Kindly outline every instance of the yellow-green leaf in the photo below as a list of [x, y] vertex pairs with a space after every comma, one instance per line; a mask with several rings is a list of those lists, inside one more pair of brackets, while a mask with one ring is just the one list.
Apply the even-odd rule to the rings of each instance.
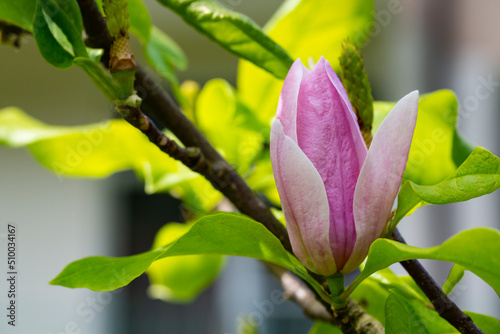
[[[148, 292], [151, 297], [170, 302], [186, 303], [191, 301], [199, 295], [217, 276], [223, 263], [223, 256], [219, 255], [186, 255], [169, 257], [153, 262], [147, 271], [150, 281], [150, 285]], [[169, 223], [162, 227], [157, 233], [152, 248], [157, 249], [165, 246], [175, 241], [192, 228], [194, 222], [183, 224]]]
[[50, 126], [34, 119], [18, 109], [13, 107], [0, 110], [0, 144], [13, 147], [19, 147], [26, 146], [40, 163], [55, 173], [59, 177], [84, 177], [101, 178], [122, 170], [132, 169], [145, 183], [145, 190], [149, 193], [169, 191], [173, 195], [182, 199], [187, 206], [195, 211], [208, 212], [220, 200], [221, 196], [206, 179], [186, 167], [159, 150], [154, 144], [150, 143], [146, 136], [123, 120], [114, 120], [106, 122], [74, 127]]

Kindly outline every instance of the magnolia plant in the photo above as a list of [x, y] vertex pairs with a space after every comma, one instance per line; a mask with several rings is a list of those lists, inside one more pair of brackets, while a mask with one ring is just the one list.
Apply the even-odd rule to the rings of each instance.
[[[222, 79], [211, 80], [201, 89], [192, 80], [180, 84], [175, 73], [188, 65], [182, 50], [167, 34], [153, 25], [142, 0], [0, 0], [0, 26], [3, 42], [18, 47], [24, 35], [33, 35], [42, 57], [55, 68], [80, 67], [123, 118], [79, 127], [55, 127], [35, 120], [16, 107], [0, 109], [0, 144], [13, 147], [27, 146], [38, 161], [60, 177], [104, 177], [124, 169], [132, 169], [143, 182], [147, 193], [167, 192], [181, 199], [191, 221], [166, 224], [158, 233], [150, 251], [123, 258], [91, 257], [72, 262], [50, 282], [54, 285], [103, 291], [119, 289], [146, 272], [151, 282], [150, 295], [170, 303], [192, 301], [221, 274], [224, 255], [251, 257], [261, 261], [279, 281], [286, 294], [315, 322], [309, 333], [500, 333], [500, 322], [493, 317], [459, 309], [448, 296], [467, 269], [482, 279], [500, 294], [500, 231], [480, 227], [463, 231], [436, 247], [422, 248], [406, 245], [396, 225], [419, 207], [464, 201], [491, 193], [499, 187], [500, 159], [482, 147], [470, 147], [455, 128], [458, 110], [455, 94], [445, 90], [423, 94], [413, 91], [396, 103], [374, 101], [360, 51], [370, 35], [374, 13], [372, 1], [288, 0], [263, 29], [243, 14], [230, 10], [214, 0], [157, 0], [204, 35], [240, 59], [237, 89]], [[417, 259], [444, 260], [455, 264], [443, 288], [437, 285]], [[139, 39], [148, 65], [170, 84], [173, 97], [138, 64], [129, 41], [129, 31]], [[77, 150], [85, 140], [99, 136], [103, 140], [76, 161], [67, 157], [67, 147]], [[436, 131], [443, 134], [436, 150], [423, 153], [417, 150]], [[400, 262], [411, 277], [395, 275], [388, 266]], [[344, 284], [344, 274], [359, 270], [352, 284]], [[217, 212], [221, 202], [231, 204], [232, 212]], [[307, 69], [299, 59], [308, 60]], [[451, 122], [437, 122], [445, 117]]]

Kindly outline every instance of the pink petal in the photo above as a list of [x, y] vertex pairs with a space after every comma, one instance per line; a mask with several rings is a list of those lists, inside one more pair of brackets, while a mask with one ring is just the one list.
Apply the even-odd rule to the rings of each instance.
[[349, 113], [353, 120], [349, 122], [350, 129], [354, 144], [355, 144], [359, 162], [359, 165], [362, 166], [366, 157], [367, 153], [367, 148], [362, 135], [358, 124], [358, 120], [344, 87], [336, 74], [331, 67], [327, 61], [326, 71], [329, 77], [335, 87], [340, 94], [345, 104], [349, 110]]
[[280, 119], [276, 119], [272, 125], [270, 145], [271, 158], [275, 180], [280, 197], [287, 226], [294, 253], [297, 257], [307, 268], [316, 273], [328, 276], [338, 271], [330, 248], [329, 237], [329, 206], [325, 188], [319, 174], [311, 162], [292, 139], [285, 135]]
[[284, 82], [278, 103], [276, 118], [280, 120], [284, 130], [284, 133], [295, 142], [297, 142], [296, 124], [297, 114], [297, 103], [299, 92], [300, 84], [303, 78], [309, 71], [302, 63], [300, 59], [297, 59], [293, 64], [290, 69]]
[[354, 270], [364, 259], [372, 242], [380, 236], [384, 229], [389, 218], [395, 198], [399, 190], [407, 161], [417, 117], [419, 92], [414, 90], [399, 101], [381, 124], [373, 139], [359, 177], [354, 196], [354, 215], [357, 239], [351, 258], [341, 271], [346, 273]]
[[330, 244], [337, 266], [340, 270], [347, 261], [355, 244], [356, 236], [353, 214], [353, 200], [356, 184], [361, 167], [366, 155], [366, 148], [353, 112], [344, 89], [335, 73], [325, 59], [321, 58], [311, 72], [306, 75], [301, 84], [298, 99], [297, 110], [297, 138], [299, 146], [312, 163], [319, 173], [326, 189], [330, 210]]

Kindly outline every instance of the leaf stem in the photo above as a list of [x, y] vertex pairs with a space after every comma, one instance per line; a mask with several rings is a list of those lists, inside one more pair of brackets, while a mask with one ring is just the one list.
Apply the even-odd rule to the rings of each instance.
[[344, 275], [340, 272], [338, 272], [333, 275], [327, 278], [327, 282], [331, 293], [331, 303], [335, 309], [340, 309], [346, 306], [346, 298], [342, 298], [342, 294], [344, 290]]

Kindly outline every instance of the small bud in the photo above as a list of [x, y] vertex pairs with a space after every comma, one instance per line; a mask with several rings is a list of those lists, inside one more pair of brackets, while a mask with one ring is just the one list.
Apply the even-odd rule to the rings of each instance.
[[111, 73], [121, 72], [128, 71], [136, 71], [137, 67], [137, 64], [135, 59], [130, 48], [130, 44], [128, 38], [122, 37], [113, 42], [110, 52], [110, 63], [109, 65]]
[[129, 18], [128, 7], [127, 9], [128, 4], [126, 0], [103, 0], [103, 8], [106, 15], [106, 20], [107, 26], [111, 36], [115, 40], [121, 37], [128, 37], [128, 31], [130, 23]]
[[128, 31], [130, 24], [128, 9], [128, 4], [126, 0], [103, 0], [103, 8], [106, 15], [106, 21], [108, 29], [113, 39], [110, 51], [110, 60], [109, 64], [110, 72], [120, 88], [121, 92], [120, 99], [125, 99], [129, 96], [134, 94], [134, 90], [135, 72], [137, 68], [137, 64], [130, 47]]
[[342, 53], [340, 57], [341, 79], [356, 114], [361, 131], [366, 144], [369, 148], [372, 138], [371, 132], [373, 119], [373, 99], [367, 74], [364, 69], [363, 59], [359, 51], [356, 46], [347, 40], [342, 47]]

